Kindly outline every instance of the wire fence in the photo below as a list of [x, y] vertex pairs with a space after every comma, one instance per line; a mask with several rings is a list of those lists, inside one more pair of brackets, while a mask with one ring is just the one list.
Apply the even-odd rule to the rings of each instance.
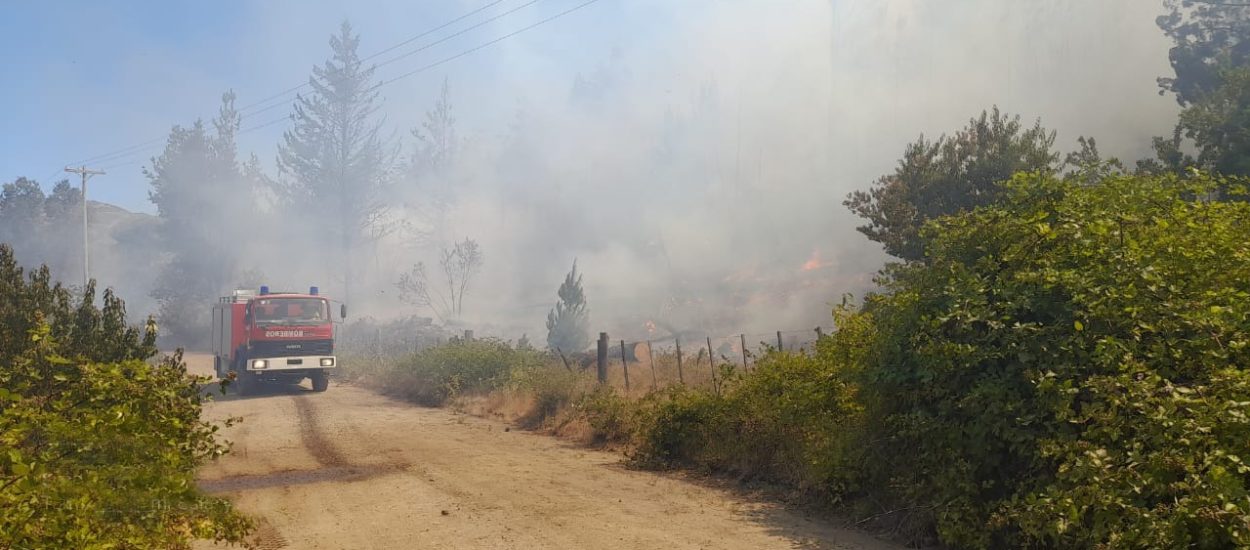
[[[599, 333], [605, 351], [601, 366], [598, 340], [590, 351], [568, 353], [552, 350], [552, 360], [561, 362], [567, 369], [583, 373], [632, 396], [679, 385], [718, 389], [727, 374], [753, 369], [759, 357], [776, 350], [805, 354], [810, 353], [824, 332], [820, 327], [811, 329], [720, 335], [692, 332], [642, 340], [612, 339], [608, 333]], [[449, 342], [490, 337], [476, 334], [471, 330], [453, 330], [433, 323], [429, 318], [410, 317], [382, 322], [367, 318], [345, 325], [338, 336], [337, 346], [340, 350], [365, 359], [394, 359]]]
[[727, 374], [737, 371], [748, 371], [754, 367], [758, 358], [771, 351], [779, 350], [794, 353], [809, 353], [824, 333], [822, 328], [803, 330], [776, 331], [771, 333], [743, 333], [717, 336], [692, 334], [636, 341], [612, 340], [607, 333], [600, 333], [600, 339], [606, 343], [606, 357], [600, 370], [596, 349], [594, 361], [587, 361], [584, 353], [578, 366], [584, 370], [595, 369], [600, 382], [621, 390], [630, 395], [638, 395], [680, 384], [689, 386], [719, 388]]
[[413, 316], [389, 321], [378, 321], [372, 318], [363, 318], [342, 326], [336, 337], [336, 347], [357, 356], [371, 358], [398, 357], [410, 354], [422, 349], [442, 344], [453, 336], [447, 329], [434, 324], [430, 318]]

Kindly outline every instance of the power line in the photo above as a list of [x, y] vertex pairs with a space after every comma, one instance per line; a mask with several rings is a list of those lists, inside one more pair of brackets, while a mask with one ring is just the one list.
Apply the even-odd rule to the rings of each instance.
[[102, 170], [113, 170], [119, 168], [143, 163], [142, 159], [138, 160], [129, 160], [114, 164], [110, 164], [102, 166], [101, 167]]
[[[378, 83], [371, 88], [377, 89], [439, 66], [481, 50], [582, 9], [601, 0], [588, 0], [582, 3], [531, 24], [450, 56]], [[111, 155], [100, 155], [111, 160], [115, 160], [143, 152], [142, 147], [154, 143], [159, 143], [163, 138], [125, 148], [121, 151], [134, 150], [127, 153], [116, 152]], [[520, 9], [535, 3], [540, 0], [532, 0], [527, 3], [468, 29], [459, 32], [440, 40], [442, 42]], [[289, 115], [278, 118], [238, 131], [236, 135], [250, 132], [274, 125], [289, 119]], [[141, 163], [141, 160], [112, 165], [112, 168]], [[417, 52], [416, 51], [403, 54], [384, 63], [389, 63]], [[252, 113], [248, 116], [252, 116], [274, 107], [270, 106]], [[440, 42], [436, 42], [421, 48], [425, 49]]]
[[[374, 69], [385, 66], [463, 35], [534, 4], [541, 0], [531, 0], [526, 3], [499, 14], [440, 39], [377, 64], [372, 67]], [[285, 105], [285, 101], [268, 106], [251, 113], [253, 115]], [[306, 83], [273, 97], [284, 98], [292, 92], [310, 84]], [[365, 61], [379, 54], [375, 54], [362, 60]], [[326, 77], [329, 79], [334, 77]]]
[[289, 115], [285, 115], [274, 119], [264, 123], [241, 130], [237, 133], [241, 134], [261, 129], [267, 127], [271, 126], [278, 123], [289, 120]]
[[532, 29], [560, 18], [595, 3], [601, 0], [589, 0], [583, 3], [527, 26], [482, 44], [459, 53], [379, 83], [376, 87], [381, 87], [430, 69], [475, 52]]
[[133, 154], [134, 150], [144, 148], [161, 142], [166, 138], [159, 138], [132, 145], [127, 147], [103, 154], [73, 162], [72, 164], [83, 164], [111, 160], [115, 157], [127, 156], [129, 154]]
[[[420, 39], [497, 5], [505, 0], [496, 0], [477, 9], [460, 16], [448, 22], [423, 32], [404, 41], [374, 53], [362, 59], [362, 62], [370, 60]], [[298, 85], [268, 97], [241, 107], [238, 111], [243, 112], [274, 99], [282, 97], [308, 86], [309, 82], [304, 82]]]
[[[268, 127], [289, 120], [289, 115], [284, 116], [253, 126], [246, 128], [237, 131], [235, 135], [243, 134]], [[107, 170], [134, 165], [141, 164], [145, 161], [140, 159], [138, 160], [130, 160], [104, 166], [100, 169]]]
[[[423, 32], [404, 41], [384, 49], [369, 56], [365, 60], [371, 59], [394, 50], [468, 18], [503, 2], [505, 0], [495, 0], [485, 5], [438, 26]], [[163, 137], [128, 146], [92, 157], [90, 157], [76, 161], [70, 164], [81, 164], [112, 161], [139, 153], [145, 148], [162, 142], [167, 138]], [[239, 109], [240, 114], [251, 108], [277, 98], [283, 97], [308, 85], [305, 81], [304, 83], [256, 102], [244, 106]]]

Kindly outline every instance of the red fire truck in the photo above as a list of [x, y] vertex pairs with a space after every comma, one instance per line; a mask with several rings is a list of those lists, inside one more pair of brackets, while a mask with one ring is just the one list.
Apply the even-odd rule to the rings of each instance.
[[[297, 383], [308, 377], [315, 392], [327, 390], [330, 371], [338, 365], [334, 352], [334, 329], [329, 300], [319, 295], [318, 287], [311, 287], [307, 294], [285, 292], [271, 293], [267, 286], [260, 286], [259, 295], [249, 290], [236, 290], [233, 295], [220, 298], [213, 308], [212, 345], [217, 376], [227, 378], [233, 371], [240, 394], [254, 393], [260, 383], [266, 381]], [[339, 317], [346, 318], [346, 306], [341, 304]]]

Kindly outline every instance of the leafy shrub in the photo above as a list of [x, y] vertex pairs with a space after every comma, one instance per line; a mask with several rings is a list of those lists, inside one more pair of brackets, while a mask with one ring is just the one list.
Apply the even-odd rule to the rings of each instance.
[[[636, 421], [634, 438], [638, 446], [635, 461], [641, 465], [655, 467], [670, 467], [683, 464], [714, 468], [723, 458], [723, 445], [719, 445], [727, 434], [732, 421], [724, 399], [709, 391], [676, 386], [652, 395], [636, 406], [634, 417]], [[628, 418], [626, 413], [618, 413], [621, 418]]]
[[786, 484], [835, 499], [851, 490], [853, 469], [845, 460], [859, 419], [846, 367], [838, 352], [843, 349], [834, 336], [819, 343], [816, 356], [779, 352], [764, 354], [750, 371], [726, 377], [721, 394], [704, 389], [677, 386], [645, 398], [637, 406], [637, 462], [654, 466], [691, 465]]
[[399, 362], [394, 369], [384, 376], [382, 382], [389, 391], [428, 406], [439, 406], [455, 395], [472, 392], [484, 392], [501, 387], [509, 381], [513, 368], [525, 368], [540, 361], [537, 351], [515, 350], [505, 342], [488, 339], [466, 341], [457, 341], [420, 351]]
[[1209, 196], [1246, 193], [1238, 184], [1199, 175], [1182, 181], [1175, 178], [1111, 177], [1092, 187], [1024, 174], [1011, 181], [1002, 204], [930, 224], [926, 232], [928, 256], [924, 262], [889, 267], [879, 279], [884, 291], [869, 297], [861, 311], [836, 310], [838, 332], [818, 343], [814, 356], [769, 353], [753, 370], [726, 378], [721, 393], [677, 387], [632, 403], [608, 394], [589, 399], [603, 429], [628, 431], [640, 464], [661, 467], [687, 465], [776, 480], [851, 504], [859, 514], [916, 539], [938, 539], [954, 547], [1181, 547], [1220, 548], [1250, 544], [1250, 373], [1250, 203], [1205, 201]]
[[226, 451], [213, 437], [217, 428], [199, 420], [203, 396], [199, 380], [189, 377], [179, 354], [152, 365], [144, 361], [155, 354], [155, 329], [150, 323], [145, 332], [126, 326], [124, 304], [106, 290], [102, 310], [94, 307], [94, 290], [89, 284], [80, 302], [74, 305], [67, 290], [51, 283], [46, 267], [25, 278], [7, 246], [0, 245], [0, 548], [184, 547], [192, 537], [239, 541], [248, 528], [248, 522], [233, 512], [227, 502], [200, 494], [193, 480], [199, 464]]
[[[838, 331], [817, 343], [813, 356], [770, 352], [749, 372], [724, 372], [719, 391], [676, 386], [633, 401], [604, 386], [570, 400], [601, 441], [629, 441], [637, 464], [653, 467], [689, 466], [778, 481], [847, 505], [859, 515], [920, 542], [939, 541], [956, 548], [1058, 547], [1063, 548], [1250, 547], [1250, 402], [1250, 201], [1209, 201], [1209, 197], [1246, 197], [1241, 183], [1194, 174], [1187, 178], [1112, 176], [1092, 184], [1033, 175], [1016, 175], [997, 204], [926, 225], [924, 261], [889, 266], [879, 277], [880, 288], [857, 312], [843, 306], [834, 312]], [[483, 348], [442, 350], [414, 362], [426, 387], [447, 388], [439, 397], [462, 388], [498, 387], [512, 364], [512, 387], [541, 394], [554, 406], [580, 390], [575, 379], [544, 381], [555, 370], [523, 367], [505, 346], [478, 344]]]
[[[507, 389], [518, 394], [527, 395], [535, 400], [533, 408], [526, 416], [520, 420], [523, 425], [534, 427], [541, 425], [546, 419], [554, 417], [571, 405], [574, 398], [581, 390], [585, 378], [557, 364], [548, 358], [548, 360], [523, 361], [511, 369]], [[537, 357], [537, 353], [531, 347], [523, 347], [518, 343], [518, 351]]]
[[863, 358], [860, 394], [865, 408], [866, 486], [882, 487], [893, 508], [928, 514], [944, 542], [960, 547], [1224, 547], [1250, 544], [1250, 469], [1240, 463], [1250, 452], [1244, 409], [1247, 398], [1244, 369], [1250, 365], [1250, 203], [1202, 201], [1219, 189], [1245, 193], [1228, 182], [1197, 175], [1188, 179], [1114, 176], [1090, 187], [1022, 174], [1011, 182], [1002, 204], [930, 224], [925, 262], [892, 267], [882, 279], [885, 291], [867, 301], [876, 334]]
[[617, 393], [613, 388], [605, 386], [596, 386], [593, 390], [580, 395], [574, 402], [575, 412], [585, 418], [590, 425], [593, 433], [595, 443], [626, 442], [633, 440], [636, 429], [635, 423], [635, 405]]

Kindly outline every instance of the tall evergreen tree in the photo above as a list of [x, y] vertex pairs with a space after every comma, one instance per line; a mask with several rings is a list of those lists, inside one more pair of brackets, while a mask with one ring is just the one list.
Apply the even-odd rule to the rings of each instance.
[[32, 264], [42, 261], [41, 238], [45, 224], [44, 215], [44, 207], [45, 195], [37, 182], [20, 176], [13, 182], [4, 184], [0, 191], [0, 242], [9, 243], [18, 259], [23, 262]]
[[412, 206], [425, 227], [410, 227], [414, 240], [419, 242], [428, 239], [435, 242], [444, 242], [447, 238], [447, 212], [454, 199], [453, 169], [462, 145], [456, 131], [456, 121], [451, 100], [449, 82], [445, 77], [440, 93], [432, 109], [426, 111], [421, 127], [412, 129], [411, 133], [417, 142], [407, 161], [407, 177], [421, 200]]
[[244, 241], [249, 227], [241, 221], [253, 219], [252, 184], [238, 161], [235, 140], [241, 118], [234, 106], [235, 94], [228, 92], [223, 95], [219, 114], [213, 121], [212, 134], [199, 119], [189, 127], [174, 126], [163, 153], [144, 172], [150, 183], [149, 199], [155, 204], [161, 221], [160, 242], [169, 259], [157, 279], [152, 295], [159, 302], [161, 322], [171, 341], [179, 345], [199, 345], [204, 343], [209, 322], [206, 305], [231, 286], [238, 272], [238, 244]]
[[329, 234], [337, 250], [336, 257], [326, 259], [341, 268], [345, 299], [350, 300], [356, 266], [354, 253], [365, 244], [380, 238], [388, 232], [388, 196], [397, 148], [380, 135], [383, 121], [374, 117], [380, 105], [376, 85], [372, 84], [373, 68], [364, 67], [357, 53], [359, 39], [348, 22], [343, 22], [338, 34], [330, 38], [332, 56], [323, 65], [314, 67], [309, 80], [312, 94], [297, 96], [294, 106], [293, 128], [286, 132], [279, 150], [279, 164], [283, 177], [284, 205], [300, 213], [300, 218], [316, 220], [319, 235]]
[[417, 140], [417, 145], [410, 161], [412, 171], [423, 174], [432, 172], [436, 174], [446, 169], [454, 163], [460, 148], [455, 126], [456, 120], [451, 102], [449, 81], [445, 78], [439, 96], [432, 109], [426, 112], [422, 126], [425, 130], [414, 128], [411, 133]]
[[590, 344], [589, 328], [589, 312], [585, 295], [582, 285], [582, 277], [577, 272], [576, 260], [558, 291], [559, 300], [548, 315], [546, 325], [548, 331], [547, 342], [549, 348], [572, 353], [584, 351]]
[[44, 203], [44, 215], [47, 226], [43, 239], [45, 249], [44, 260], [54, 275], [64, 280], [73, 280], [69, 273], [81, 267], [80, 253], [82, 234], [82, 198], [80, 190], [64, 178], [56, 183]]

